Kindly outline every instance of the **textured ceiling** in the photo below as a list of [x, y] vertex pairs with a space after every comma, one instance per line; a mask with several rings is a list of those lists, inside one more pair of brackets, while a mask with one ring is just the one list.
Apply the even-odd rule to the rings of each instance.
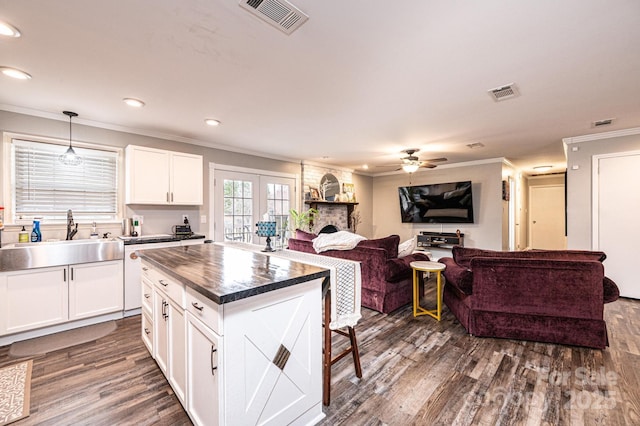
[[[62, 110], [79, 112], [79, 122], [203, 144], [236, 151], [241, 150], [297, 160], [311, 160], [357, 169], [366, 162], [372, 172], [392, 170], [374, 166], [396, 162], [403, 148], [421, 148], [420, 158], [447, 157], [450, 163], [505, 157], [529, 174], [535, 165], [552, 164], [555, 172], [564, 168], [562, 138], [640, 126], [640, 2], [635, 0], [449, 1], [394, 1], [294, 0], [294, 4], [309, 16], [309, 20], [289, 36], [241, 9], [235, 0], [130, 0], [123, 2], [88, 0], [0, 0], [0, 18], [20, 28], [22, 38], [0, 38], [0, 66], [18, 67], [34, 76], [30, 81], [17, 81], [0, 75], [0, 109], [67, 120]], [[486, 91], [510, 83], [518, 85], [520, 97], [495, 103]], [[127, 96], [146, 101], [143, 109], [133, 109], [121, 102]], [[595, 129], [590, 122], [615, 117], [613, 125]], [[223, 124], [215, 128], [205, 125], [204, 118], [218, 118]], [[479, 142], [486, 147], [472, 150], [465, 145]]]

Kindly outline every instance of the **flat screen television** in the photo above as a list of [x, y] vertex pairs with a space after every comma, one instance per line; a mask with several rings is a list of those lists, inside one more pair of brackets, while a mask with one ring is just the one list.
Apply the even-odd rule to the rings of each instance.
[[458, 182], [398, 187], [402, 222], [407, 223], [474, 223], [474, 219], [471, 181]]

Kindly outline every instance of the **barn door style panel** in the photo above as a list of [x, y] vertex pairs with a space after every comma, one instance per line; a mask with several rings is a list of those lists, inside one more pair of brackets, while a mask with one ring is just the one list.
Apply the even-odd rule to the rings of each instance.
[[321, 385], [321, 352], [311, 348], [318, 348], [321, 341], [321, 320], [318, 306], [321, 302], [320, 286], [313, 280], [316, 290], [301, 292], [300, 286], [308, 288], [309, 284], [299, 285], [286, 289], [289, 294], [283, 298], [282, 294], [272, 297], [251, 298], [225, 306], [225, 338], [227, 347], [225, 388], [234, 381], [242, 383], [243, 392], [226, 392], [228, 411], [224, 415], [229, 424], [235, 418], [245, 418], [250, 424], [289, 424], [311, 409], [320, 401]]

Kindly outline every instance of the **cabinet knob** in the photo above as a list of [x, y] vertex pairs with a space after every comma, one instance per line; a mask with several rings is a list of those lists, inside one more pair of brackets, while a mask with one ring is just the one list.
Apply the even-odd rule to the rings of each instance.
[[199, 311], [202, 312], [202, 311], [204, 307], [205, 306], [199, 306], [196, 302], [192, 302], [192, 306]]
[[161, 279], [157, 281], [159, 282], [159, 283], [165, 287], [169, 286], [167, 285], [169, 284], [165, 282]]
[[144, 328], [145, 333], [148, 335], [150, 334], [150, 332], [148, 328]]
[[144, 294], [144, 296], [147, 300], [148, 299], [152, 296], [149, 294]]

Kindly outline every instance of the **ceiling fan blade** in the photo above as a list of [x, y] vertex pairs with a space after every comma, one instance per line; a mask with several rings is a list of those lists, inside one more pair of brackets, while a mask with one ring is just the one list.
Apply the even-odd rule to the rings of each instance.
[[448, 161], [448, 159], [443, 157], [439, 158], [436, 158], [424, 160], [422, 160], [429, 163], [436, 162], [443, 162]]
[[437, 165], [428, 163], [425, 163], [420, 165], [421, 168], [427, 168], [432, 169], [437, 167]]

